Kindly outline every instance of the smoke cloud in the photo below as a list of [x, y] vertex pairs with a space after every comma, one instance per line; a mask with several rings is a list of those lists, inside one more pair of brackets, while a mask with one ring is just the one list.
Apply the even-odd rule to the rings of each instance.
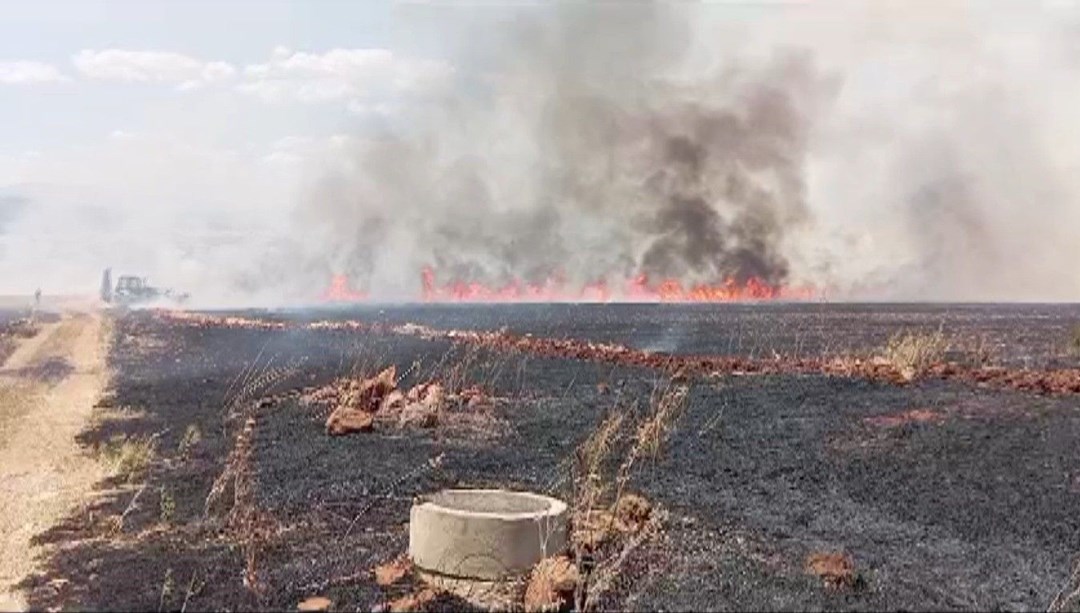
[[687, 72], [691, 21], [683, 9], [660, 5], [559, 5], [550, 12], [531, 10], [506, 39], [485, 40], [492, 61], [485, 81], [463, 85], [409, 117], [408, 129], [362, 145], [322, 180], [299, 223], [323, 225], [345, 273], [378, 290], [406, 280], [417, 284], [420, 267], [430, 264], [442, 278], [499, 284], [515, 278], [537, 283], [555, 274], [577, 283], [629, 278], [640, 273], [692, 282], [759, 279], [778, 285], [788, 281], [790, 265], [784, 247], [791, 230], [812, 218], [806, 202], [805, 165], [809, 122], [836, 91], [836, 81], [818, 71], [809, 52], [781, 51], [755, 62], [738, 62], [702, 75]]
[[[1001, 2], [985, 5], [837, 1], [797, 4], [575, 3], [493, 7], [400, 6], [393, 15], [401, 39], [416, 41], [447, 66], [431, 84], [351, 121], [354, 129], [322, 146], [278, 152], [298, 174], [246, 170], [237, 156], [179, 173], [162, 161], [147, 174], [179, 195], [150, 214], [139, 208], [149, 190], [92, 199], [101, 210], [80, 221], [61, 205], [39, 206], [37, 190], [0, 189], [0, 273], [9, 278], [44, 261], [79, 260], [64, 232], [84, 237], [87, 224], [143, 231], [138, 241], [101, 242], [80, 262], [92, 268], [131, 266], [214, 304], [281, 304], [312, 301], [337, 273], [378, 299], [414, 299], [420, 295], [420, 269], [431, 265], [440, 281], [537, 282], [556, 276], [574, 284], [626, 280], [639, 274], [691, 284], [758, 278], [773, 285], [818, 286], [840, 300], [1079, 300], [1080, 186], [1080, 8], [1074, 3]], [[19, 239], [29, 229], [59, 233], [54, 243]], [[84, 278], [96, 288], [97, 276], [67, 269], [48, 278]], [[100, 169], [82, 171], [75, 159], [66, 166], [92, 184]], [[210, 228], [220, 240], [190, 239]]]
[[756, 277], [773, 284], [812, 284], [854, 299], [1055, 300], [1080, 298], [1080, 278], [1070, 269], [1080, 251], [1070, 232], [1080, 218], [1077, 140], [1067, 145], [1062, 135], [1078, 132], [1067, 109], [1079, 102], [1077, 55], [1076, 9], [998, 4], [995, 9], [831, 3], [765, 9], [678, 5], [564, 5], [520, 10], [505, 37], [469, 31], [469, 57], [485, 57], [485, 79], [466, 81], [406, 116], [397, 130], [363, 144], [324, 175], [300, 223], [322, 225], [337, 266], [363, 286], [409, 292], [421, 266], [432, 265], [443, 279], [477, 280], [497, 284], [515, 277], [535, 282], [557, 272], [576, 282], [628, 277], [640, 273], [692, 283]]

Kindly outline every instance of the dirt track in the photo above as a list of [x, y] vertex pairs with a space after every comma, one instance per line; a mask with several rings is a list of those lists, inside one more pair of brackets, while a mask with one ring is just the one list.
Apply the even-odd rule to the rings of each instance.
[[35, 337], [25, 340], [0, 369], [0, 549], [6, 553], [0, 557], [0, 610], [23, 609], [27, 604], [13, 586], [34, 569], [36, 560], [42, 552], [32, 544], [32, 538], [53, 525], [89, 496], [92, 487], [101, 477], [101, 467], [80, 449], [75, 437], [87, 424], [106, 379], [103, 317], [96, 313], [76, 312], [67, 314], [58, 322], [45, 325]]

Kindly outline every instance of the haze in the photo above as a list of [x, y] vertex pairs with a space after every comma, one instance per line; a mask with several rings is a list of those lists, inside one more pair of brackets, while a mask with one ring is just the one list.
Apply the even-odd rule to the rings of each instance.
[[1079, 299], [1080, 149], [1080, 6], [1076, 3], [802, 3], [666, 5], [260, 2], [6, 2], [0, 12], [0, 294], [95, 292], [104, 267], [189, 291], [196, 306], [298, 304], [313, 301], [337, 273], [378, 299], [416, 298], [423, 266], [434, 266], [441, 275], [493, 283], [563, 274], [579, 282], [646, 274], [695, 282], [754, 277], [783, 285], [813, 285], [840, 299], [1074, 301]]

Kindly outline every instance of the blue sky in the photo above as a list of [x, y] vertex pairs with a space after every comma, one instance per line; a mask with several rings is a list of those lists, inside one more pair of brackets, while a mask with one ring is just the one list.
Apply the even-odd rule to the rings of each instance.
[[[236, 101], [218, 89], [195, 96], [180, 96], [167, 84], [128, 83], [114, 79], [88, 79], [73, 66], [72, 57], [83, 50], [159, 51], [180, 54], [201, 62], [221, 61], [238, 68], [266, 61], [276, 46], [315, 52], [337, 48], [385, 48], [393, 46], [390, 15], [396, 8], [385, 2], [283, 2], [274, 0], [213, 2], [199, 0], [187, 2], [116, 1], [112, 2], [0, 2], [0, 61], [28, 61], [51, 65], [71, 81], [0, 86], [0, 116], [19, 119], [6, 124], [0, 149], [9, 153], [98, 140], [117, 130], [136, 131], [165, 127], [181, 111], [188, 115], [220, 109], [236, 120], [234, 137], [241, 138], [258, 126], [264, 140], [310, 124], [313, 114], [326, 119], [327, 112], [309, 113], [310, 109], [268, 106], [247, 100], [242, 109], [231, 108]], [[321, 130], [333, 128], [334, 120], [322, 121]], [[218, 138], [231, 136], [218, 131]]]

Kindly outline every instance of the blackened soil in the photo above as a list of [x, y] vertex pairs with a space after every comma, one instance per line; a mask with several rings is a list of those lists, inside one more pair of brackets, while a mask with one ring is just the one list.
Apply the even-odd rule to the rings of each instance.
[[[31, 606], [104, 609], [216, 609], [292, 609], [307, 596], [328, 595], [337, 609], [367, 608], [393, 595], [374, 585], [370, 568], [406, 550], [408, 509], [414, 495], [444, 486], [497, 486], [565, 493], [565, 464], [575, 447], [615, 404], [643, 406], [658, 373], [570, 360], [488, 353], [438, 340], [327, 330], [269, 330], [192, 326], [131, 312], [117, 321], [111, 360], [117, 374], [102, 422], [83, 438], [90, 449], [117, 435], [155, 436], [159, 451], [138, 506], [116, 533], [106, 521], [124, 512], [140, 486], [104, 483], [102, 501], [41, 538], [65, 546], [51, 555], [44, 575], [26, 580]], [[1066, 581], [1072, 557], [1080, 550], [1080, 408], [1075, 398], [1035, 396], [932, 380], [901, 388], [855, 379], [786, 375], [695, 380], [688, 406], [661, 458], [643, 463], [634, 487], [671, 512], [663, 539], [637, 554], [603, 605], [640, 609], [1044, 609]], [[495, 438], [388, 428], [350, 437], [328, 438], [323, 431], [324, 410], [302, 404], [290, 390], [323, 383], [352, 370], [370, 371], [391, 364], [407, 374], [401, 385], [449, 374], [459, 364], [468, 380], [510, 400], [496, 409], [509, 428]], [[226, 513], [202, 513], [213, 483], [224, 472], [244, 423], [254, 423], [232, 508], [261, 518], [259, 530], [246, 530]], [[861, 578], [854, 588], [831, 589], [803, 570], [808, 554], [836, 551], [850, 555]], [[197, 445], [181, 445], [192, 425], [202, 434]], [[610, 339], [633, 345], [635, 337]]]
[[800, 357], [861, 353], [881, 347], [895, 332], [940, 330], [954, 340], [956, 352], [987, 351], [996, 363], [1013, 367], [1080, 366], [1080, 356], [1069, 350], [1074, 326], [1080, 322], [1080, 304], [856, 304], [766, 303], [762, 304], [593, 304], [365, 306], [345, 308], [261, 313], [268, 317], [294, 319], [346, 319], [356, 317], [364, 320], [423, 324], [439, 329], [508, 330], [513, 333], [621, 344], [637, 349], [689, 355], [728, 355], [768, 357], [775, 353]]

